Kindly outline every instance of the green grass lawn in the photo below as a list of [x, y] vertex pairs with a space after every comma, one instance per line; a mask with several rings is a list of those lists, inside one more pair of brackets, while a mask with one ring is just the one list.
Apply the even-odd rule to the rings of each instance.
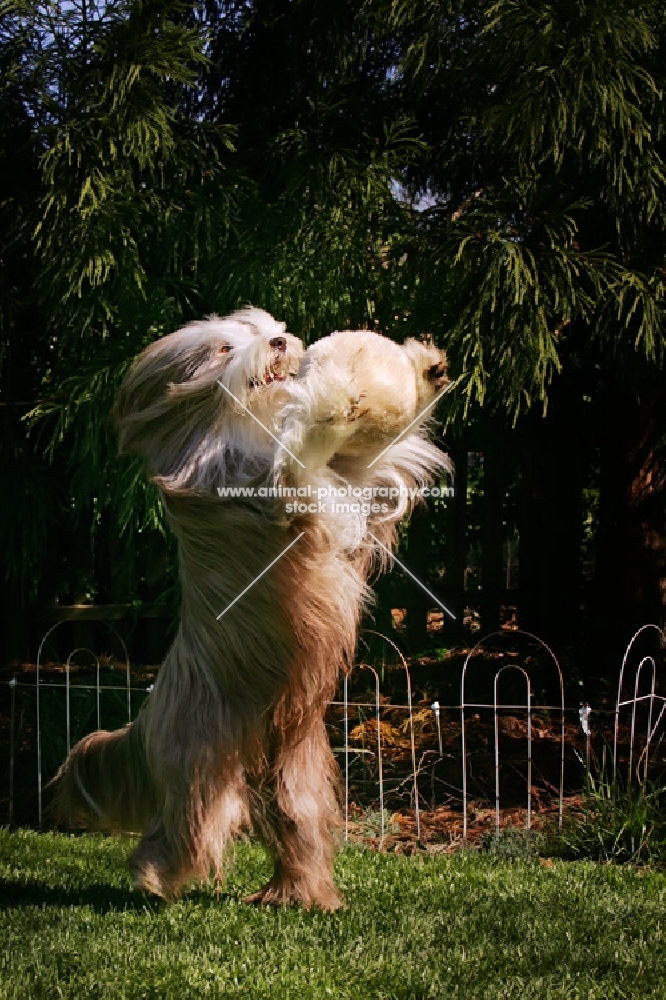
[[537, 861], [508, 861], [476, 853], [409, 858], [349, 848], [340, 854], [336, 875], [349, 907], [333, 915], [298, 910], [278, 911], [249, 908], [240, 899], [269, 875], [263, 850], [253, 844], [240, 844], [227, 886], [218, 896], [212, 888], [194, 890], [180, 902], [167, 906], [132, 892], [125, 863], [132, 844], [126, 840], [88, 836], [79, 837], [0, 830], [0, 997], [5, 998], [197, 998], [202, 997], [283, 998], [513, 998], [585, 998], [666, 997], [666, 875], [588, 863], [558, 862], [546, 868]]

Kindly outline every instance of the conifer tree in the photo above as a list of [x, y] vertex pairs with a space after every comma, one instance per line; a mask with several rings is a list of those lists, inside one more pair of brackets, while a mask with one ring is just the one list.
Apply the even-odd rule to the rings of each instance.
[[401, 58], [394, 91], [414, 115], [428, 152], [407, 173], [413, 194], [425, 194], [431, 207], [421, 215], [413, 271], [419, 276], [416, 315], [437, 326], [465, 383], [459, 402], [470, 416], [479, 402], [501, 427], [503, 412], [518, 426], [513, 448], [522, 453], [523, 517], [521, 569], [524, 597], [522, 623], [553, 634], [577, 616], [584, 465], [600, 455], [602, 479], [586, 481], [601, 492], [597, 538], [597, 635], [618, 645], [648, 616], [665, 616], [659, 581], [666, 571], [666, 537], [663, 524], [663, 442], [666, 426], [663, 408], [665, 179], [664, 164], [664, 13], [660, 4], [612, 0], [558, 4], [543, 0], [498, 0], [493, 4], [381, 1], [374, 8], [389, 20], [391, 36], [400, 38]]
[[[26, 132], [34, 187], [17, 213], [20, 182], [11, 186], [4, 207], [11, 220], [7, 240], [12, 253], [30, 261], [30, 288], [21, 286], [20, 274], [6, 294], [3, 316], [11, 315], [12, 294], [30, 299], [5, 327], [12, 352], [29, 337], [35, 362], [22, 397], [38, 402], [28, 415], [34, 433], [26, 440], [24, 423], [13, 416], [14, 454], [4, 454], [5, 468], [14, 473], [22, 499], [3, 493], [2, 531], [7, 535], [9, 558], [5, 566], [10, 588], [23, 583], [33, 595], [45, 564], [60, 563], [59, 581], [51, 575], [44, 586], [86, 593], [94, 580], [96, 560], [106, 561], [118, 536], [141, 558], [136, 531], [163, 530], [161, 507], [136, 462], [119, 462], [109, 415], [120, 377], [133, 356], [152, 339], [200, 311], [198, 272], [224, 239], [232, 216], [237, 181], [228, 163], [233, 151], [233, 130], [184, 113], [204, 60], [204, 35], [181, 0], [120, 1], [97, 6], [87, 0], [67, 7], [9, 0], [2, 7], [1, 49], [8, 74], [2, 96], [5, 122], [14, 104]], [[59, 507], [60, 537], [69, 537], [65, 553], [45, 550], [46, 525]], [[50, 489], [37, 489], [40, 475]]]

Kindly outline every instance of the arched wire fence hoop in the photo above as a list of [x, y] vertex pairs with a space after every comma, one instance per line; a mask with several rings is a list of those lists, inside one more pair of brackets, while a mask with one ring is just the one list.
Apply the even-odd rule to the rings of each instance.
[[[631, 722], [627, 781], [628, 785], [632, 784], [634, 768], [634, 753], [636, 730], [636, 714], [638, 703], [649, 702], [645, 746], [636, 765], [636, 777], [640, 784], [647, 780], [649, 757], [649, 749], [654, 736], [666, 711], [666, 697], [656, 694], [656, 662], [654, 657], [650, 655], [643, 656], [638, 664], [634, 678], [634, 689], [632, 697], [622, 701], [622, 693], [625, 671], [634, 644], [642, 633], [656, 632], [662, 645], [666, 638], [663, 630], [655, 624], [648, 623], [637, 630], [626, 647], [619, 676], [615, 713], [613, 747], [613, 795], [616, 786], [618, 765], [617, 756], [620, 710], [631, 705]], [[647, 663], [652, 667], [650, 694], [639, 696], [638, 692], [643, 668]], [[655, 702], [661, 702], [661, 708], [656, 723], [652, 723]], [[642, 782], [640, 774], [641, 763], [643, 767]]]
[[99, 659], [92, 650], [86, 647], [78, 647], [70, 652], [66, 662], [66, 748], [68, 756], [71, 749], [71, 714], [70, 691], [71, 687], [70, 680], [70, 669], [72, 658], [78, 653], [85, 653], [89, 654], [95, 664], [96, 672], [96, 709], [97, 729], [101, 729], [100, 690], [100, 666]]
[[531, 785], [532, 751], [531, 702], [531, 688], [529, 675], [525, 669], [515, 664], [507, 664], [499, 669], [495, 674], [494, 681], [494, 698], [493, 702], [494, 716], [494, 747], [495, 769], [495, 802], [496, 824], [496, 835], [499, 836], [500, 830], [500, 769], [499, 746], [499, 723], [498, 708], [503, 706], [498, 706], [498, 684], [500, 675], [506, 671], [515, 670], [523, 674], [527, 688], [527, 745], [528, 749], [527, 764], [527, 830], [531, 830]]
[[[415, 738], [413, 720], [411, 678], [409, 669], [405, 658], [396, 643], [386, 636], [374, 630], [365, 629], [363, 634], [372, 634], [387, 642], [397, 653], [405, 671], [407, 683], [407, 698], [412, 766], [414, 807], [417, 839], [420, 840], [420, 814], [419, 803], [418, 772], [416, 758]], [[379, 697], [378, 677], [377, 679], [377, 700]], [[379, 734], [379, 713], [377, 719], [377, 726]]]
[[[71, 620], [62, 619], [51, 627], [44, 635], [38, 648], [36, 663], [36, 725], [37, 747], [37, 781], [38, 803], [38, 827], [42, 828], [42, 755], [40, 705], [40, 667], [42, 650], [47, 640], [56, 629]], [[91, 654], [97, 664], [96, 679], [98, 725], [99, 729], [99, 694], [100, 690], [99, 675], [99, 661], [92, 651], [83, 647], [79, 647], [71, 652], [66, 662], [66, 681], [67, 727], [67, 744], [69, 753], [70, 731], [70, 691], [71, 687], [69, 674], [71, 659], [74, 653], [84, 651]], [[122, 647], [126, 665], [126, 683], [128, 722], [131, 722], [131, 685], [130, 662], [126, 644], [116, 629], [108, 622], [102, 619], [90, 619], [90, 621], [98, 622], [106, 626], [115, 636]], [[49, 685], [49, 687], [57, 687], [62, 685]]]
[[378, 775], [379, 787], [380, 827], [380, 838], [379, 849], [384, 845], [385, 834], [384, 794], [383, 781], [383, 769], [381, 739], [380, 700], [380, 687], [379, 676], [375, 668], [368, 664], [361, 664], [361, 668], [370, 670], [374, 676], [375, 680], [375, 703], [377, 742]]
[[[495, 673], [494, 688], [495, 695], [493, 704], [465, 703], [465, 685], [468, 667], [474, 655], [480, 652], [489, 639], [498, 636], [507, 639], [506, 631], [498, 630], [485, 636], [477, 642], [467, 655], [463, 666], [461, 682], [461, 730], [463, 809], [463, 841], [467, 840], [467, 803], [468, 799], [467, 780], [466, 708], [492, 708], [494, 712], [495, 726], [496, 798], [496, 829], [498, 829], [499, 773], [498, 738], [498, 707], [523, 709], [524, 705], [497, 705], [497, 683], [499, 675], [510, 666], [515, 667], [523, 672], [527, 679], [528, 699], [527, 703], [528, 719], [528, 830], [531, 818], [531, 686], [528, 673], [524, 669], [513, 664], [504, 666]], [[537, 642], [549, 655], [557, 670], [560, 692], [560, 705], [554, 707], [561, 711], [559, 804], [558, 813], [558, 828], [562, 829], [563, 815], [565, 743], [565, 711], [563, 674], [558, 660], [551, 648], [535, 634], [521, 629], [510, 633], [510, 637], [525, 636]], [[548, 706], [537, 706], [544, 708]]]
[[[375, 679], [375, 709], [377, 744], [380, 819], [380, 839], [379, 848], [383, 846], [385, 835], [384, 795], [380, 716], [380, 687], [379, 676], [376, 670], [369, 664], [361, 663], [359, 668], [371, 671]], [[344, 840], [348, 842], [349, 808], [349, 744], [348, 703], [348, 678], [351, 670], [344, 675], [343, 686], [344, 711], [345, 755], [345, 772], [344, 786], [345, 790], [344, 809]]]

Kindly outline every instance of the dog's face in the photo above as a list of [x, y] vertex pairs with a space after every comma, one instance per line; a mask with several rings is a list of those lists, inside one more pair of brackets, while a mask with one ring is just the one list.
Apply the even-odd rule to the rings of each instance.
[[223, 319], [213, 318], [191, 324], [151, 344], [136, 360], [122, 384], [115, 411], [122, 452], [137, 452], [146, 457], [151, 474], [163, 488], [209, 488], [235, 478], [247, 478], [260, 471], [270, 460], [276, 444], [264, 428], [275, 434], [280, 430], [282, 409], [287, 398], [286, 383], [296, 375], [303, 350], [301, 342], [263, 310], [248, 308]]
[[286, 332], [285, 324], [277, 322], [269, 314], [257, 309], [246, 309], [226, 319], [208, 321], [215, 330], [215, 353], [213, 362], [216, 383], [220, 383], [227, 402], [238, 416], [247, 414], [244, 407], [275, 433], [279, 428], [280, 410], [287, 398], [286, 383], [297, 375], [304, 349], [301, 340]]

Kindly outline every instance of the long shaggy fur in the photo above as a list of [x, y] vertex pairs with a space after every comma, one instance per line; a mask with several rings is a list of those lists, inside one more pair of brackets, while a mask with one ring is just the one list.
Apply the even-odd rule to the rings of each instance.
[[[130, 862], [136, 887], [172, 899], [190, 879], [219, 873], [225, 846], [251, 824], [275, 860], [273, 878], [251, 900], [270, 904], [299, 903], [333, 909], [341, 903], [333, 878], [335, 831], [339, 821], [338, 773], [324, 725], [325, 708], [334, 695], [340, 670], [352, 664], [360, 616], [369, 599], [368, 576], [387, 564], [399, 524], [412, 502], [403, 495], [391, 500], [389, 511], [372, 512], [370, 501], [332, 510], [287, 514], [283, 497], [219, 497], [221, 487], [330, 487], [372, 490], [423, 487], [437, 470], [448, 468], [446, 457], [428, 442], [424, 420], [396, 443], [390, 442], [427, 406], [446, 379], [443, 354], [413, 341], [401, 347], [370, 331], [336, 333], [303, 352], [301, 343], [262, 310], [247, 309], [226, 318], [195, 323], [152, 344], [135, 362], [121, 388], [116, 411], [121, 451], [144, 455], [149, 475], [162, 491], [171, 526], [178, 539], [182, 602], [179, 630], [137, 721], [116, 733], [93, 732], [74, 748], [54, 780], [56, 813], [64, 820], [103, 829], [141, 831], [144, 835]], [[224, 611], [255, 580], [247, 594]], [[288, 544], [304, 533], [280, 559]], [[367, 467], [390, 444], [383, 457]]]

